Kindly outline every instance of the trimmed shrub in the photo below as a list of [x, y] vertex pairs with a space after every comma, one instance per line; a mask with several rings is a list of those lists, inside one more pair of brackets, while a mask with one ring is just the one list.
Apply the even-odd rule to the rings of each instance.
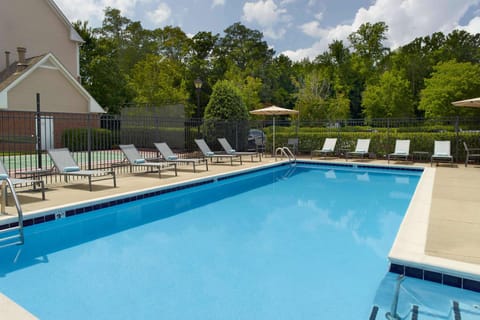
[[[62, 139], [62, 145], [67, 148], [71, 151], [88, 151], [88, 128], [73, 128], [71, 129], [67, 129], [63, 131], [61, 139]], [[112, 135], [111, 131], [106, 129], [92, 128], [91, 131], [91, 150], [98, 150], [111, 149], [113, 145]]]

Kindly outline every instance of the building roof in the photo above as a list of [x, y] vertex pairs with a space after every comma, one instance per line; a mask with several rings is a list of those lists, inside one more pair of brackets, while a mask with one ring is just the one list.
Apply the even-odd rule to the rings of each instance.
[[23, 70], [17, 72], [17, 68], [18, 61], [11, 64], [4, 70], [0, 74], [0, 92], [4, 90], [9, 85], [30, 69], [33, 66], [44, 57], [46, 56], [46, 54], [42, 55], [25, 59]]
[[105, 111], [88, 92], [68, 71], [55, 56], [53, 53], [47, 53], [42, 55], [25, 59], [23, 66], [19, 69], [17, 68], [18, 62], [13, 63], [0, 73], [0, 109], [8, 109], [8, 103], [7, 94], [9, 90], [13, 88], [37, 69], [41, 67], [58, 70], [65, 78], [68, 81], [84, 96], [89, 100], [89, 113], [105, 113]]

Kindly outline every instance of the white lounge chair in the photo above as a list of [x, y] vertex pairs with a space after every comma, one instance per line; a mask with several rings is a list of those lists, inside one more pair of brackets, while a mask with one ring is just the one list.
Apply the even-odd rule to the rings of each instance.
[[438, 166], [439, 161], [440, 162], [450, 162], [453, 166], [453, 157], [451, 154], [451, 144], [449, 140], [445, 140], [447, 141], [435, 141], [434, 144], [434, 152], [431, 157], [431, 165], [432, 167], [434, 161], [436, 161]]
[[389, 163], [391, 158], [395, 158], [399, 159], [408, 160], [409, 155], [410, 144], [410, 140], [396, 140], [395, 147], [395, 149], [393, 153], [388, 154], [387, 158]]
[[254, 151], [240, 152], [233, 149], [226, 138], [219, 138], [217, 139], [224, 150], [227, 154], [234, 155], [239, 155], [240, 157], [245, 156], [250, 156], [251, 158], [252, 163], [254, 158], [255, 157], [259, 158], [259, 161], [261, 161], [261, 153]]
[[213, 162], [213, 158], [217, 159], [217, 161], [220, 159], [225, 158], [229, 158], [231, 163], [231, 165], [233, 165], [233, 161], [234, 159], [238, 159], [240, 163], [241, 164], [242, 164], [242, 160], [241, 156], [234, 154], [217, 154], [211, 151], [211, 150], [204, 140], [205, 139], [195, 139], [195, 142], [201, 151], [203, 155], [206, 158], [210, 158]]
[[119, 145], [120, 149], [121, 149], [130, 165], [130, 171], [134, 167], [142, 167], [151, 170], [158, 170], [159, 178], [161, 177], [161, 173], [162, 169], [174, 169], [175, 176], [177, 176], [177, 167], [176, 163], [152, 162], [148, 161], [143, 157], [141, 155], [137, 149], [132, 143], [128, 145]]
[[311, 153], [311, 158], [313, 158], [313, 156], [318, 154], [321, 155], [326, 156], [330, 154], [334, 154], [335, 152], [335, 148], [337, 140], [337, 138], [326, 138], [323, 145], [322, 149], [312, 150]]
[[[92, 191], [92, 180], [94, 177], [95, 181], [110, 179], [114, 179], [113, 180], [114, 187], [116, 187], [116, 178], [114, 170], [82, 170], [75, 161], [72, 156], [70, 152], [67, 148], [61, 148], [59, 149], [51, 149], [47, 151], [55, 166], [59, 174], [63, 175], [67, 182], [69, 176], [83, 177], [87, 177], [89, 182], [89, 190]], [[112, 177], [105, 177], [110, 176]]]
[[345, 155], [346, 161], [349, 157], [350, 156], [358, 156], [363, 158], [366, 154], [368, 157], [369, 153], [369, 149], [370, 139], [358, 139], [355, 151], [350, 152], [346, 152]]
[[2, 161], [0, 161], [0, 181], [3, 180], [9, 179], [14, 187], [21, 185], [19, 186], [31, 185], [36, 191], [36, 186], [38, 185], [40, 186], [40, 190], [42, 193], [42, 200], [45, 200], [45, 192], [44, 181], [39, 179], [22, 179], [10, 177], [10, 176], [4, 165]]
[[179, 163], [192, 164], [193, 166], [193, 170], [195, 173], [196, 169], [196, 165], [201, 164], [203, 164], [202, 163], [206, 165], [206, 169], [208, 172], [208, 163], [207, 159], [203, 158], [179, 158], [178, 155], [174, 154], [170, 147], [169, 147], [167, 143], [163, 142], [161, 143], [154, 143], [155, 146], [162, 156], [163, 160], [167, 162], [175, 163]]

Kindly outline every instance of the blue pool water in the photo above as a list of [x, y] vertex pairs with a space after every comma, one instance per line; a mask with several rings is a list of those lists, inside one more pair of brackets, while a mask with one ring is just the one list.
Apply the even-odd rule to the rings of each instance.
[[388, 308], [394, 280], [388, 272], [387, 255], [422, 171], [326, 166], [303, 164], [293, 170], [288, 166], [277, 167], [99, 210], [26, 228], [24, 246], [7, 248], [0, 251], [0, 291], [42, 319], [339, 319], [368, 319], [374, 304], [384, 309]]

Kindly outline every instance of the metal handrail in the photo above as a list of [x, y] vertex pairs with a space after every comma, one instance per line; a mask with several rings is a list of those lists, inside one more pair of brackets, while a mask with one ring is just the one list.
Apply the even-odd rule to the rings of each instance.
[[287, 157], [288, 158], [290, 162], [296, 161], [296, 157], [295, 156], [292, 152], [288, 147], [278, 147], [275, 151], [275, 161], [276, 159], [276, 158], [279, 153], [283, 156]]
[[396, 285], [394, 298], [392, 302], [391, 309], [391, 311], [386, 313], [385, 317], [389, 320], [399, 320], [402, 318], [398, 315], [397, 310], [398, 305], [400, 290], [401, 283], [404, 279], [404, 275], [399, 275]]
[[[5, 181], [7, 183], [13, 197], [17, 211], [18, 217], [18, 224], [19, 240], [20, 244], [24, 243], [23, 221], [23, 212], [19, 201], [14, 187], [12, 182], [11, 182], [10, 178], [6, 178], [8, 179], [3, 179], [2, 186], [2, 212], [5, 212], [6, 189]], [[1, 237], [0, 240], [2, 240]]]

